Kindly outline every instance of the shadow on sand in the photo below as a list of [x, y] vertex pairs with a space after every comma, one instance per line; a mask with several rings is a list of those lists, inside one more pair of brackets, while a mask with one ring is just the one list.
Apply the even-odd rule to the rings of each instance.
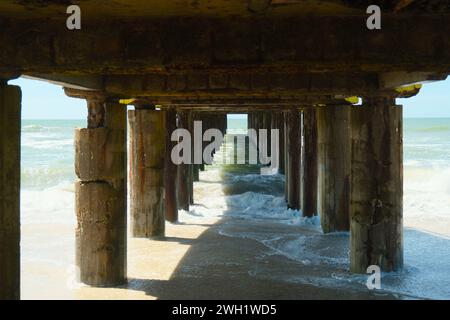
[[[142, 291], [159, 299], [371, 299], [445, 298], [445, 289], [441, 292], [422, 290], [423, 283], [430, 280], [444, 285], [448, 278], [444, 272], [449, 259], [442, 261], [442, 268], [433, 268], [434, 276], [424, 276], [421, 269], [429, 267], [419, 260], [416, 255], [421, 248], [416, 248], [413, 255], [406, 247], [406, 260], [407, 266], [403, 272], [383, 276], [383, 283], [387, 290], [373, 291], [368, 290], [365, 285], [367, 277], [350, 275], [348, 271], [348, 234], [322, 234], [317, 227], [280, 223], [274, 219], [249, 219], [236, 213], [235, 203], [227, 199], [227, 207], [219, 221], [213, 224], [196, 239], [182, 239], [168, 236], [167, 240], [191, 245], [189, 249], [177, 266], [169, 280], [129, 279], [128, 289]], [[231, 166], [223, 166], [222, 171], [222, 188], [226, 196], [243, 194], [247, 192], [270, 194], [281, 197], [283, 193], [283, 182], [281, 178], [273, 180], [271, 186], [264, 185], [267, 181], [259, 179], [255, 174], [257, 168], [237, 169]], [[440, 245], [449, 248], [450, 240], [434, 235], [412, 230], [406, 230], [405, 246], [414, 245], [414, 241], [418, 240], [431, 246]], [[423, 259], [427, 260], [427, 252], [422, 252]], [[419, 264], [409, 267], [408, 263]], [[248, 179], [250, 174], [254, 175], [253, 179]]]

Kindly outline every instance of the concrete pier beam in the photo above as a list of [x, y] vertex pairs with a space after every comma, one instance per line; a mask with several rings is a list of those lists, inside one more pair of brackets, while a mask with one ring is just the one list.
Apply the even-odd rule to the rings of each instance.
[[317, 215], [317, 209], [318, 165], [318, 156], [317, 152], [318, 148], [317, 131], [317, 125], [316, 112], [315, 108], [311, 108], [303, 110], [303, 136], [304, 142], [302, 156], [303, 184], [301, 189], [302, 193], [301, 200], [302, 198], [302, 210], [303, 216], [310, 217]]
[[287, 192], [287, 198], [288, 208], [296, 210], [301, 210], [301, 199], [300, 197], [301, 191], [301, 123], [300, 113], [297, 109], [293, 109], [286, 113], [285, 121], [287, 125], [286, 127], [287, 141], [287, 165], [289, 178], [287, 180], [288, 187]]
[[166, 145], [165, 147], [166, 131], [165, 112], [146, 108], [137, 108], [139, 109], [129, 111], [128, 115], [130, 127], [130, 163], [131, 177], [130, 185], [131, 189], [130, 196], [131, 203], [130, 205], [131, 227], [133, 237], [152, 238], [157, 238], [164, 237], [165, 233], [164, 199], [165, 191], [164, 186]]
[[166, 143], [164, 183], [165, 189], [165, 217], [167, 221], [172, 222], [176, 222], [178, 219], [178, 211], [177, 188], [177, 183], [178, 175], [177, 165], [175, 165], [171, 158], [171, 151], [175, 144], [171, 139], [171, 135], [176, 129], [176, 113], [175, 109], [170, 108], [165, 111], [166, 115]]
[[350, 229], [350, 270], [355, 273], [366, 273], [367, 267], [371, 265], [378, 265], [382, 271], [388, 272], [401, 270], [403, 266], [403, 171], [402, 106], [395, 106], [395, 99], [382, 97], [364, 99], [363, 107], [353, 107], [352, 112], [352, 161], [351, 184]]
[[20, 87], [0, 83], [0, 300], [15, 300], [20, 299], [20, 164], [21, 152], [20, 148], [21, 124], [21, 91]]
[[318, 176], [319, 200], [319, 210], [321, 219], [322, 229], [325, 233], [340, 231], [349, 231], [349, 225], [350, 184], [351, 166], [351, 155], [350, 110], [351, 106], [328, 106], [318, 108], [317, 112], [319, 156], [319, 172]]
[[79, 180], [75, 183], [77, 224], [76, 233], [76, 263], [79, 268], [79, 280], [83, 283], [93, 286], [112, 286], [121, 284], [126, 281], [127, 204], [126, 127], [126, 111], [123, 105], [106, 102], [105, 97], [91, 96], [87, 95], [88, 109], [88, 128], [76, 129], [75, 134], [75, 169]]

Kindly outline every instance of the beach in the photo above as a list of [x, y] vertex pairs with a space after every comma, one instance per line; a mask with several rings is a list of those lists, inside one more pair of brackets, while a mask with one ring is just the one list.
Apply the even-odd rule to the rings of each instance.
[[[23, 124], [22, 157], [22, 245], [22, 299], [304, 299], [414, 299], [418, 298], [449, 299], [450, 243], [450, 119], [406, 119], [404, 133], [404, 233], [405, 267], [402, 272], [383, 274], [381, 291], [369, 291], [365, 285], [368, 276], [348, 273], [348, 233], [336, 233], [325, 235], [321, 232], [319, 218], [304, 219], [298, 211], [287, 210], [283, 195], [283, 175], [260, 176], [255, 168], [213, 165], [200, 174], [200, 182], [195, 183], [195, 203], [188, 212], [180, 212], [179, 224], [166, 223], [166, 239], [160, 241], [128, 238], [128, 284], [117, 288], [90, 288], [77, 283], [74, 263], [75, 221], [74, 205], [73, 128], [84, 126], [84, 121], [58, 121], [26, 120]], [[230, 130], [242, 130], [244, 120], [236, 120], [229, 125]]]

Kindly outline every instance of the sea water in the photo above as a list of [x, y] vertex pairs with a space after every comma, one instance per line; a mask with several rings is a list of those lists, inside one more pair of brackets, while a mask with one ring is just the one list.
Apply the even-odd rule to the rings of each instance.
[[[385, 289], [418, 297], [433, 298], [450, 298], [450, 119], [446, 118], [404, 119], [404, 203], [405, 239], [405, 271], [400, 274], [385, 275]], [[74, 245], [73, 229], [76, 222], [74, 210], [74, 153], [73, 140], [75, 127], [85, 127], [85, 120], [24, 120], [22, 124], [22, 187], [21, 191], [22, 253], [22, 266], [25, 280], [32, 281], [33, 277], [27, 275], [32, 274], [37, 277], [38, 273], [32, 266], [38, 264], [53, 264], [56, 270], [65, 268], [73, 261]], [[313, 228], [319, 229], [318, 217], [312, 220], [302, 219], [301, 213], [285, 209], [282, 186], [283, 176], [261, 176], [256, 173], [230, 175], [225, 179], [234, 193], [227, 196], [227, 203], [233, 207], [229, 216], [245, 219], [262, 220], [267, 219], [288, 225], [297, 224], [309, 225]], [[324, 239], [322, 235], [297, 236], [269, 235], [249, 235], [244, 233], [229, 236], [249, 237], [261, 242], [272, 252], [306, 263], [335, 263], [339, 271], [348, 268], [348, 234], [328, 236], [335, 238], [337, 244], [342, 244], [337, 255], [318, 254], [309, 247], [315, 244], [319, 245]], [[247, 119], [231, 118], [228, 125], [230, 132], [245, 133]], [[346, 273], [336, 273], [333, 279], [338, 282], [363, 281], [359, 278], [353, 278]], [[193, 213], [198, 220], [214, 211], [194, 207]], [[38, 237], [38, 233], [49, 233], [42, 243], [42, 237]], [[324, 285], [324, 279], [317, 284]], [[249, 190], [242, 186], [251, 186]], [[204, 210], [196, 214], [195, 210]], [[57, 252], [64, 252], [63, 257]], [[219, 204], [216, 211], [220, 213]], [[204, 201], [208, 201], [206, 194]]]

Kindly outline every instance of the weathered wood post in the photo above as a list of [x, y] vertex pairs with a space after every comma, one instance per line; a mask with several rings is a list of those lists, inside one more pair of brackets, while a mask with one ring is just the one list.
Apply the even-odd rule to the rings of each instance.
[[270, 156], [271, 156], [271, 133], [272, 119], [272, 115], [270, 111], [265, 111], [263, 112], [262, 113], [263, 125], [262, 129], [266, 129], [267, 131], [267, 155]]
[[287, 142], [288, 172], [289, 176], [288, 181], [288, 197], [287, 201], [289, 209], [300, 210], [301, 208], [301, 201], [300, 197], [301, 189], [301, 126], [300, 113], [297, 109], [293, 109], [287, 112], [285, 120], [287, 124], [286, 130], [287, 138]]
[[403, 268], [403, 177], [402, 106], [395, 106], [395, 99], [387, 97], [372, 97], [364, 99], [363, 107], [353, 107], [352, 112], [352, 150], [350, 228], [350, 270], [355, 273], [366, 273], [367, 267], [371, 265], [378, 265], [384, 272], [397, 271]]
[[349, 231], [349, 226], [350, 183], [351, 165], [351, 152], [350, 111], [351, 107], [343, 105], [321, 107], [317, 109], [318, 127], [319, 155], [319, 210], [323, 232]]
[[0, 300], [15, 300], [20, 299], [20, 167], [21, 149], [20, 145], [21, 129], [21, 89], [17, 86], [7, 85], [7, 82], [0, 79]]
[[189, 182], [189, 205], [194, 204], [194, 165], [193, 161], [194, 149], [194, 126], [195, 114], [193, 111], [189, 111], [190, 114], [189, 117], [188, 129], [191, 134], [191, 162], [189, 165], [189, 172], [188, 176]]
[[284, 114], [281, 112], [275, 111], [277, 112], [273, 112], [271, 119], [271, 129], [275, 129], [279, 130], [279, 139], [278, 143], [279, 147], [278, 153], [279, 151], [278, 166], [278, 173], [283, 174], [284, 174], [285, 170], [285, 149], [284, 128]]
[[193, 182], [197, 182], [200, 181], [199, 173], [200, 169], [200, 165], [198, 164], [193, 164]]
[[[202, 138], [204, 134], [209, 128], [210, 114], [204, 112], [201, 114], [202, 128]], [[202, 163], [200, 166], [200, 171], [205, 171], [205, 162], [202, 155]], [[208, 143], [208, 142], [202, 140], [202, 150], [204, 150]]]
[[83, 283], [93, 286], [111, 286], [118, 285], [126, 281], [126, 235], [127, 213], [126, 118], [126, 110], [125, 106], [107, 100], [103, 93], [64, 89], [68, 96], [87, 99], [88, 109], [88, 127], [75, 129], [75, 169], [78, 180], [75, 184], [77, 224], [76, 233], [76, 263], [79, 268], [79, 280]]
[[254, 128], [256, 131], [258, 139], [258, 142], [256, 146], [257, 152], [257, 162], [259, 165], [260, 161], [260, 147], [259, 149], [260, 144], [259, 142], [261, 138], [260, 135], [260, 129], [263, 129], [263, 116], [262, 112], [259, 111], [254, 113]]
[[[179, 209], [186, 210], [184, 211], [189, 211], [190, 199], [190, 164], [183, 163], [178, 165], [178, 175], [177, 190], [177, 194]], [[177, 112], [178, 120], [178, 129], [184, 129], [189, 130], [189, 124], [190, 112], [183, 110]]]
[[317, 128], [316, 112], [315, 108], [307, 108], [303, 110], [303, 133], [304, 145], [302, 155], [303, 153], [303, 183], [301, 200], [302, 198], [302, 210], [303, 216], [311, 217], [317, 214], [317, 197], [318, 175], [318, 151]]
[[[198, 182], [200, 179], [199, 174], [200, 168], [200, 164], [194, 162], [193, 160], [192, 169], [192, 182]], [[199, 122], [203, 121], [202, 120], [200, 112], [194, 112], [193, 115], [192, 134], [192, 138], [195, 139], [194, 136], [194, 121]], [[194, 160], [195, 145], [193, 141], [192, 144], [192, 159]], [[202, 141], [203, 133], [203, 127], [202, 130], [197, 135], [201, 135], [201, 139]], [[203, 158], [202, 155], [201, 158]], [[194, 188], [191, 189], [194, 190]]]
[[172, 134], [176, 129], [176, 112], [174, 108], [169, 108], [165, 111], [166, 113], [166, 146], [164, 175], [165, 177], [164, 181], [165, 193], [165, 216], [166, 220], [170, 222], [174, 222], [178, 221], [178, 211], [177, 188], [177, 167], [172, 160], [171, 157], [172, 148], [176, 145], [171, 139]]
[[130, 205], [131, 228], [133, 237], [150, 238], [160, 238], [165, 236], [165, 230], [164, 197], [165, 193], [164, 183], [165, 171], [165, 158], [166, 146], [165, 148], [166, 131], [165, 112], [142, 106], [136, 106], [136, 110], [130, 110], [128, 114], [130, 129], [130, 176], [131, 180]]
[[289, 187], [289, 168], [288, 157], [289, 159], [288, 150], [288, 140], [289, 140], [287, 119], [289, 115], [288, 112], [283, 112], [283, 120], [284, 134], [283, 138], [284, 140], [284, 163], [285, 171], [284, 169], [285, 179], [285, 199], [287, 203], [288, 201]]

